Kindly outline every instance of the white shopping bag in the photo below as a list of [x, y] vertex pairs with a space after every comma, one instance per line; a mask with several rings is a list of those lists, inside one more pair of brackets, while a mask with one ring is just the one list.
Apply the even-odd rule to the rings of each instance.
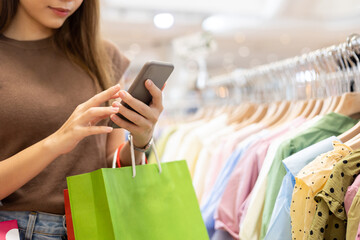
[[10, 220], [12, 221], [8, 221], [0, 222], [0, 240], [20, 240], [18, 228], [17, 220]]

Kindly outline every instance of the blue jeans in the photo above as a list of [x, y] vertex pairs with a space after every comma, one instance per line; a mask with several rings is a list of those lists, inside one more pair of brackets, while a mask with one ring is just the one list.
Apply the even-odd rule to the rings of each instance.
[[20, 236], [20, 240], [67, 240], [67, 235], [65, 223], [65, 216], [53, 214], [38, 212], [9, 211], [0, 211], [0, 221], [17, 220], [19, 229]]

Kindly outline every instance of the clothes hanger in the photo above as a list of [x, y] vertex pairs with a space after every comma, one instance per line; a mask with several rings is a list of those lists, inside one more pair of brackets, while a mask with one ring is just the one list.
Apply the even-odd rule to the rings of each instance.
[[317, 99], [314, 106], [313, 110], [307, 117], [307, 119], [311, 119], [320, 114], [321, 111], [324, 104], [324, 99]]
[[228, 124], [238, 124], [250, 118], [255, 112], [257, 108], [257, 105], [253, 103], [246, 103], [241, 105], [235, 109], [233, 114], [229, 117]]
[[257, 123], [262, 119], [263, 119], [266, 114], [266, 113], [268, 109], [268, 105], [266, 104], [260, 104], [257, 108], [254, 114], [248, 119], [243, 122], [241, 122], [238, 126], [237, 124], [236, 130], [239, 130], [251, 124]]
[[349, 63], [351, 64], [354, 69], [356, 65], [356, 64], [352, 62], [348, 54], [348, 48], [347, 50], [345, 45], [344, 48], [342, 52], [344, 56], [340, 59], [344, 61], [344, 63], [340, 61], [342, 65], [345, 65], [344, 70], [344, 75], [345, 73], [347, 77], [346, 80], [347, 87], [348, 92], [343, 95], [342, 96], [339, 103], [334, 112], [348, 116], [350, 116], [357, 113], [360, 113], [360, 93], [358, 92], [349, 92], [350, 90], [350, 81], [349, 76], [352, 70], [350, 68]]
[[268, 121], [271, 120], [274, 115], [278, 112], [279, 108], [281, 102], [274, 102], [270, 104], [269, 105], [269, 106], [265, 116], [257, 123], [262, 124], [264, 124], [262, 125], [268, 126]]
[[[353, 127], [344, 133], [337, 137], [343, 142], [346, 142], [346, 144], [354, 149], [358, 149], [360, 145], [360, 122]], [[351, 57], [352, 55], [356, 62], [357, 63], [353, 63], [351, 59], [349, 57], [348, 60], [352, 66], [352, 68], [356, 82], [358, 80], [360, 76], [360, 63], [359, 59], [356, 54], [355, 49], [354, 51], [350, 51]], [[350, 42], [350, 49], [353, 49], [351, 45], [351, 39]], [[356, 34], [355, 37], [357, 37]], [[348, 42], [349, 44], [349, 39]]]
[[265, 126], [270, 127], [274, 125], [282, 119], [286, 114], [289, 110], [289, 108], [291, 104], [289, 101], [284, 101], [280, 102], [280, 103], [276, 113], [267, 121], [263, 123]]
[[315, 71], [316, 75], [315, 76], [313, 89], [314, 89], [313, 93], [314, 97], [316, 100], [314, 107], [312, 111], [308, 116], [307, 118], [308, 120], [313, 118], [318, 115], [319, 115], [323, 108], [324, 104], [324, 98], [323, 98], [327, 89], [326, 79], [323, 78], [325, 71], [326, 71], [323, 63], [321, 60], [322, 54], [320, 50], [315, 51], [311, 56], [310, 54], [310, 62], [312, 67]]

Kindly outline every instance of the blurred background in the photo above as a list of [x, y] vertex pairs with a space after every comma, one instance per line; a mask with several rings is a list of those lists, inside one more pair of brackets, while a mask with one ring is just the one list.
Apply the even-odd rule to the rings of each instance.
[[175, 70], [168, 82], [164, 95], [165, 115], [194, 110], [205, 101], [199, 95], [199, 90], [208, 81], [221, 75], [230, 73], [236, 70], [246, 69], [292, 57], [321, 48], [344, 42], [351, 33], [360, 33], [360, 1], [354, 0], [224, 0], [189, 0], [175, 1], [155, 0], [147, 1], [101, 0], [102, 8], [102, 30], [104, 37], [116, 43], [121, 51], [131, 60], [131, 65], [124, 76], [129, 84], [145, 62], [149, 60], [158, 60], [172, 62], [175, 66]]

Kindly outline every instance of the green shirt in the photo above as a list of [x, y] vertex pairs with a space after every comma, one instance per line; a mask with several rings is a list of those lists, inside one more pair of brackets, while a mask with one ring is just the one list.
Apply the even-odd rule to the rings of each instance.
[[329, 178], [322, 191], [319, 192], [315, 197], [315, 201], [318, 202], [316, 211], [308, 237], [308, 239], [338, 239], [336, 240], [346, 239], [346, 224], [347, 218], [344, 206], [344, 200], [347, 188], [352, 184], [357, 176], [360, 172], [360, 149], [347, 156], [336, 164]]
[[268, 175], [266, 191], [261, 230], [261, 240], [265, 237], [271, 217], [274, 206], [282, 181], [282, 180], [286, 173], [286, 171], [282, 163], [282, 160], [301, 150], [329, 137], [334, 136], [338, 136], [352, 127], [359, 121], [346, 116], [334, 113], [331, 113], [326, 115], [316, 122], [316, 123], [293, 138], [285, 141], [280, 145], [277, 151]]

